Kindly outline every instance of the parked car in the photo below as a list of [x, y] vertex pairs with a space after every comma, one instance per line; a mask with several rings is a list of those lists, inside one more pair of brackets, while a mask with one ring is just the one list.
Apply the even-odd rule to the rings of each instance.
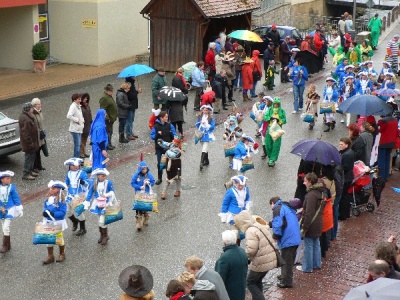
[[[303, 39], [297, 28], [288, 26], [281, 26], [277, 25], [277, 30], [280, 34], [281, 42], [281, 44], [286, 36], [290, 36], [291, 38], [289, 45], [289, 49], [293, 48], [294, 47], [300, 47], [300, 45]], [[254, 50], [259, 50], [261, 55], [267, 48], [268, 42], [269, 42], [267, 38], [266, 37], [267, 31], [268, 33], [271, 29], [272, 25], [268, 25], [266, 26], [262, 26], [258, 27], [253, 30], [252, 31], [256, 33], [262, 38], [264, 42], [260, 43], [251, 43], [251, 49]]]
[[3, 157], [21, 151], [20, 138], [20, 134], [18, 121], [7, 117], [7, 116], [0, 112], [0, 157]]

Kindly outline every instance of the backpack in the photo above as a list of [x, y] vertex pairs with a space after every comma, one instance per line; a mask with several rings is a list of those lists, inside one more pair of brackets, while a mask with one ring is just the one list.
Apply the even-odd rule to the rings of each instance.
[[329, 189], [325, 187], [322, 193], [322, 201], [324, 202], [323, 206], [322, 221], [323, 224], [322, 229], [322, 233], [324, 233], [333, 228], [334, 224], [333, 223], [333, 201], [330, 190]]

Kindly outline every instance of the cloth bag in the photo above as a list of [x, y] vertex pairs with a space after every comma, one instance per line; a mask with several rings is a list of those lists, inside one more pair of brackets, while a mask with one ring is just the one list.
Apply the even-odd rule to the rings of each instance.
[[35, 230], [33, 240], [33, 244], [35, 245], [42, 244], [59, 245], [63, 245], [64, 243], [63, 234], [61, 225], [47, 224], [43, 224], [43, 222], [37, 222], [35, 228]]
[[237, 141], [225, 141], [223, 145], [225, 156], [226, 157], [232, 157], [234, 156], [234, 152], [237, 144]]
[[204, 132], [199, 130], [196, 130], [194, 136], [195, 141], [195, 145], [198, 144], [199, 140], [200, 141], [204, 134]]
[[84, 203], [86, 198], [84, 193], [80, 193], [80, 194], [74, 196], [74, 197], [72, 200], [71, 205], [72, 209], [78, 218], [84, 211]]
[[251, 169], [254, 169], [254, 164], [253, 157], [249, 156], [247, 156], [244, 160], [243, 158], [242, 164], [242, 168], [241, 166], [240, 172], [242, 172], [242, 173], [247, 171]]
[[116, 222], [123, 219], [123, 215], [122, 208], [120, 201], [116, 200], [115, 195], [112, 201], [113, 205], [106, 208], [104, 224], [105, 225], [112, 224], [110, 223]]
[[157, 194], [153, 193], [152, 189], [151, 188], [149, 193], [141, 192], [135, 194], [133, 206], [132, 210], [145, 211], [149, 211], [158, 212], [158, 207]]
[[320, 114], [329, 113], [335, 113], [336, 111], [336, 107], [334, 102], [330, 102], [324, 101], [320, 103]]
[[274, 141], [275, 141], [285, 133], [285, 132], [279, 125], [275, 119], [270, 127], [269, 125], [269, 133]]

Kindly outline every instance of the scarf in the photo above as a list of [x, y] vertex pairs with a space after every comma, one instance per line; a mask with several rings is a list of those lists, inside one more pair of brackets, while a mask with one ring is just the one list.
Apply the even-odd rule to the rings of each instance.
[[180, 78], [183, 83], [185, 88], [187, 88], [187, 83], [183, 75], [179, 73], [176, 73], [176, 76]]
[[178, 293], [174, 295], [169, 299], [173, 300], [177, 300], [181, 298], [181, 297], [185, 295], [185, 293], [183, 292], [178, 292]]

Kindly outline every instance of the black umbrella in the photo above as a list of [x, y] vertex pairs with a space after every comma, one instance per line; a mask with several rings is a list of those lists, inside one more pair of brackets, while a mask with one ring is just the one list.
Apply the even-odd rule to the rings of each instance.
[[307, 68], [307, 73], [312, 74], [316, 73], [320, 71], [320, 66], [319, 68], [320, 62], [320, 58], [316, 55], [309, 51], [305, 50], [306, 51], [301, 51], [297, 53], [295, 58], [301, 60], [303, 65]]
[[167, 86], [165, 86], [161, 88], [158, 95], [162, 100], [171, 101], [176, 101], [181, 102], [185, 100], [186, 99], [186, 95], [179, 89], [174, 87]]

